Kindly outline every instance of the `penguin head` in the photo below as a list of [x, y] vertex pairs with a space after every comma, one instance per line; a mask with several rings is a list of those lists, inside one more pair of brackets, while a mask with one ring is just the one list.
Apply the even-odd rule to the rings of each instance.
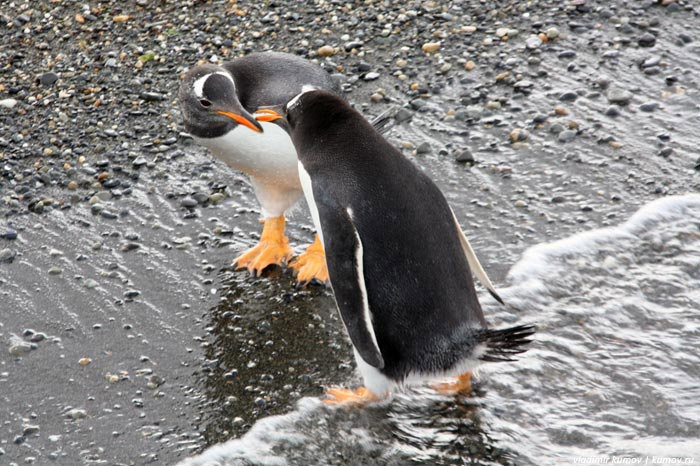
[[201, 65], [192, 69], [185, 74], [181, 81], [178, 97], [185, 125], [188, 131], [195, 136], [202, 137], [213, 137], [222, 135], [239, 125], [244, 126], [256, 132], [263, 132], [261, 124], [242, 105], [239, 100], [233, 76], [223, 67], [212, 65]]
[[349, 106], [344, 99], [330, 92], [324, 90], [320, 90], [312, 86], [304, 85], [300, 93], [289, 101], [284, 107], [283, 115], [287, 121], [291, 132], [302, 126], [307, 127], [317, 127], [317, 129], [327, 126], [336, 121], [337, 117], [347, 113]]

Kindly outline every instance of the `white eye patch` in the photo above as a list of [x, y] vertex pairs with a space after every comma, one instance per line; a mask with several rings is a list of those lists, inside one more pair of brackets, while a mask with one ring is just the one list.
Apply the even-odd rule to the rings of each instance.
[[296, 105], [297, 105], [300, 98], [303, 94], [311, 91], [318, 90], [318, 88], [314, 86], [306, 84], [302, 86], [302, 91], [287, 103], [286, 108], [287, 112], [291, 109]]
[[216, 72], [207, 74], [201, 77], [194, 81], [193, 85], [193, 89], [194, 93], [198, 99], [204, 99], [203, 88], [205, 83], [209, 77], [216, 74], [221, 75], [229, 79], [235, 88], [235, 83], [233, 79], [229, 73], [221, 71]]

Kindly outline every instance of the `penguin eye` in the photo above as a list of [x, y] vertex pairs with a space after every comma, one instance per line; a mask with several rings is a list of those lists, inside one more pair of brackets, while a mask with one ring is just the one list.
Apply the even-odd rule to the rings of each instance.
[[206, 99], [202, 99], [198, 102], [204, 107], [209, 107], [212, 105], [211, 101], [210, 101]]

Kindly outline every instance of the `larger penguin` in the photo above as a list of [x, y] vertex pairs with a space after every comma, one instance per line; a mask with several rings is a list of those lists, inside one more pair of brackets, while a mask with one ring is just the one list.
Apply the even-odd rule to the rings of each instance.
[[[333, 79], [321, 67], [299, 57], [284, 53], [264, 52], [251, 54], [220, 65], [202, 65], [193, 68], [182, 77], [179, 93], [179, 101], [186, 129], [196, 141], [209, 149], [213, 155], [232, 167], [248, 175], [262, 208], [264, 225], [260, 243], [237, 258], [235, 262], [237, 268], [246, 268], [256, 275], [269, 265], [286, 263], [292, 256], [292, 250], [285, 234], [285, 213], [303, 194], [298, 176], [296, 153], [287, 133], [279, 126], [278, 115], [269, 110], [259, 109], [286, 103], [300, 92], [304, 83], [339, 94], [339, 88]], [[324, 282], [328, 278], [320, 240], [316, 237], [314, 243], [290, 265], [299, 272], [297, 278], [301, 284], [314, 279]], [[378, 126], [387, 125], [387, 117], [373, 121]]]
[[356, 390], [329, 390], [330, 402], [365, 402], [384, 397], [397, 385], [459, 375], [453, 387], [457, 389], [468, 383], [469, 372], [483, 361], [510, 361], [514, 355], [521, 353], [535, 330], [533, 326], [524, 325], [498, 330], [488, 329], [473, 283], [470, 264], [495, 295], [445, 198], [435, 184], [389, 143], [358, 113], [342, 99], [323, 90], [306, 90], [286, 105], [286, 117], [299, 159], [300, 179], [317, 228], [327, 252], [326, 259], [336, 303], [353, 345], [356, 361], [366, 386]]

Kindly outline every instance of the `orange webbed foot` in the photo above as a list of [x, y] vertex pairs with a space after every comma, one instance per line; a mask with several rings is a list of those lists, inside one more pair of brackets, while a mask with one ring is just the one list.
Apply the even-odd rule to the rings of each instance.
[[247, 268], [252, 275], [259, 276], [266, 267], [273, 265], [278, 265], [283, 266], [290, 260], [293, 254], [288, 238], [284, 235], [285, 219], [283, 217], [265, 219], [264, 223], [263, 232], [259, 244], [245, 252], [235, 260], [234, 267], [237, 269]]
[[466, 372], [466, 373], [459, 375], [454, 381], [431, 386], [431, 388], [441, 394], [445, 395], [468, 394], [470, 393], [472, 388], [471, 381], [471, 372]]
[[379, 397], [378, 397], [365, 387], [360, 387], [356, 389], [346, 389], [337, 387], [326, 390], [326, 394], [327, 398], [322, 401], [328, 405], [355, 406], [362, 406], [379, 400]]
[[306, 251], [296, 258], [290, 265], [297, 273], [297, 283], [302, 286], [309, 283], [313, 280], [323, 283], [327, 282], [329, 278], [324, 249], [317, 234], [315, 240]]

